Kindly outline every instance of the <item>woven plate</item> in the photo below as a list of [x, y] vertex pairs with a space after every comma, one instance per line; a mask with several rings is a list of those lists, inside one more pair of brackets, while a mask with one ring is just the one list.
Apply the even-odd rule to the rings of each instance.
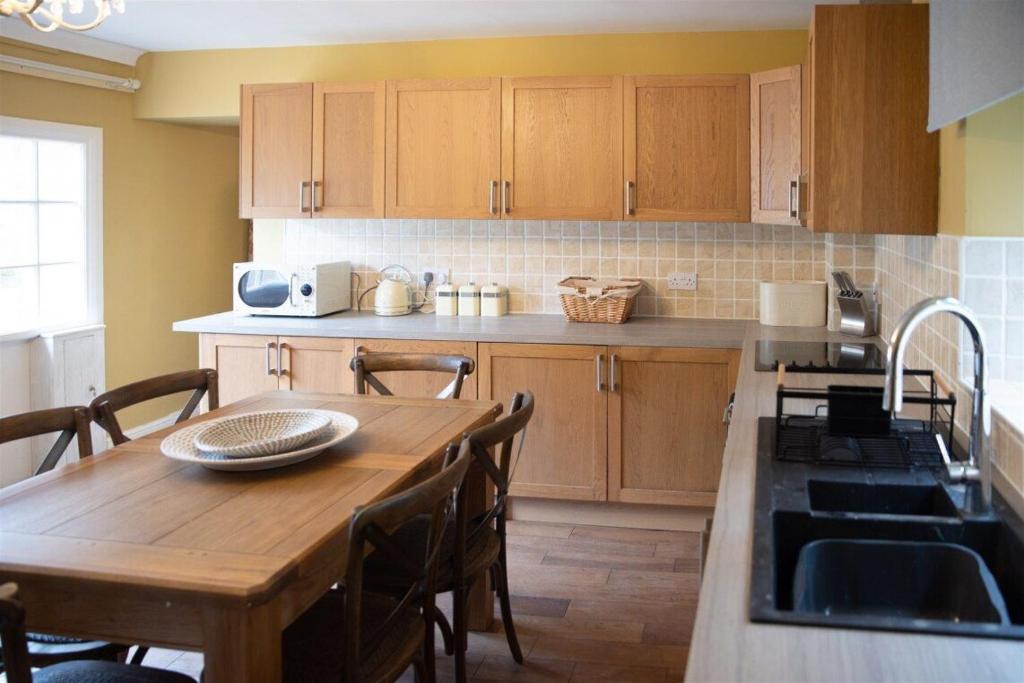
[[196, 448], [206, 453], [235, 457], [265, 456], [294, 450], [329, 431], [331, 420], [327, 415], [315, 410], [279, 410], [246, 413], [212, 420], [206, 423], [206, 429], [199, 431], [194, 438]]
[[315, 412], [327, 415], [330, 419], [330, 430], [310, 443], [296, 450], [270, 455], [241, 458], [224, 456], [219, 454], [201, 452], [194, 444], [195, 436], [202, 430], [209, 427], [205, 422], [175, 431], [161, 442], [161, 452], [169, 458], [202, 465], [211, 469], [229, 471], [246, 471], [270, 469], [286, 466], [307, 460], [336, 445], [356, 432], [359, 426], [358, 420], [349, 414], [333, 411], [319, 410]]

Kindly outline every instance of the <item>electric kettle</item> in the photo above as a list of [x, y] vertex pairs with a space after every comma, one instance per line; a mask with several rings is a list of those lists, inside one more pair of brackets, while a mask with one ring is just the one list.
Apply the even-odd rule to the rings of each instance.
[[379, 316], [397, 316], [409, 314], [413, 309], [413, 292], [408, 280], [412, 278], [407, 270], [399, 266], [388, 266], [380, 271], [381, 277], [376, 287], [374, 298], [375, 314]]

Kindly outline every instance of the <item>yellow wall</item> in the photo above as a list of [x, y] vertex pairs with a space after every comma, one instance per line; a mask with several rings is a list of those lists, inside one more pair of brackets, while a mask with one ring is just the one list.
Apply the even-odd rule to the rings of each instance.
[[592, 35], [434, 41], [277, 48], [149, 53], [141, 57], [136, 71], [144, 86], [136, 97], [136, 116], [149, 119], [230, 122], [237, 120], [239, 109], [238, 87], [242, 83], [497, 75], [675, 74], [700, 73], [745, 73], [799, 63], [806, 49], [806, 32], [801, 30], [782, 31]]
[[[107, 326], [106, 378], [109, 388], [157, 374], [198, 366], [195, 336], [171, 332], [172, 321], [230, 308], [230, 263], [244, 259], [247, 251], [247, 225], [237, 218], [237, 130], [229, 128], [215, 130], [135, 120], [131, 94], [0, 72], [0, 114], [4, 115], [103, 127], [104, 293], [105, 322]], [[125, 415], [129, 426], [168, 414], [179, 402], [163, 401]], [[2, 43], [0, 51], [51, 62], [45, 51], [36, 52]], [[113, 73], [119, 66], [105, 63], [92, 69]], [[65, 64], [82, 68], [81, 61], [63, 58]]]
[[965, 161], [966, 193], [965, 202], [966, 212], [965, 233], [971, 235], [1005, 235], [1024, 236], [1024, 93], [969, 116], [966, 122], [966, 148]]

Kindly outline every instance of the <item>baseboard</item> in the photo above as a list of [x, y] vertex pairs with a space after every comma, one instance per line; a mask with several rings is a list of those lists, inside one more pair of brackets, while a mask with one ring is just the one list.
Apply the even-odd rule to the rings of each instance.
[[124, 431], [125, 435], [132, 440], [142, 437], [154, 432], [168, 427], [174, 424], [177, 417], [177, 413], [171, 413], [167, 415]]
[[571, 501], [516, 497], [509, 498], [509, 517], [515, 520], [526, 521], [664, 530], [701, 532], [705, 529], [706, 521], [713, 516], [714, 508], [680, 507], [595, 501]]

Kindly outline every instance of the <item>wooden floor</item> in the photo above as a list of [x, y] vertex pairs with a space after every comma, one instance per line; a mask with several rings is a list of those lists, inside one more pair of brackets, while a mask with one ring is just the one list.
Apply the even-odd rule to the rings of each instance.
[[[665, 682], [682, 680], [699, 590], [699, 537], [694, 533], [519, 522], [509, 522], [510, 582], [515, 622], [526, 661], [521, 667], [511, 659], [499, 620], [491, 633], [470, 633], [468, 660], [471, 681], [576, 681]], [[202, 668], [202, 655], [164, 650], [152, 650], [145, 663], [181, 671], [197, 678]], [[452, 680], [451, 661], [441, 652], [438, 657], [438, 680]], [[413, 681], [410, 671], [402, 680]]]

